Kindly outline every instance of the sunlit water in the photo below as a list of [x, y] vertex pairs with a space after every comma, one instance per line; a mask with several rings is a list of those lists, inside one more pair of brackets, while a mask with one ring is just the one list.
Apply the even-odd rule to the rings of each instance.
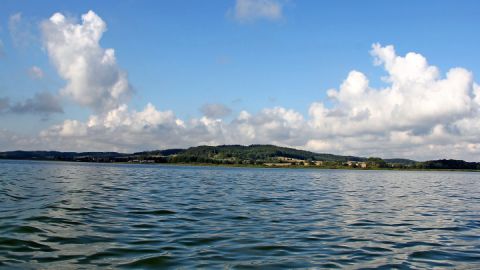
[[480, 268], [480, 174], [465, 172], [420, 172], [221, 168], [144, 165], [128, 165], [11, 161], [0, 161], [0, 268], [46, 268], [63, 269], [128, 268], [292, 268], [456, 268], [463, 269]]

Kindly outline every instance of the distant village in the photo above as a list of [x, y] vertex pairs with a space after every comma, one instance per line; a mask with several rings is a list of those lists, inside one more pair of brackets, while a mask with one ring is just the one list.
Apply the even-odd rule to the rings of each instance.
[[[277, 167], [298, 166], [316, 166], [321, 167], [327, 164], [326, 163], [325, 161], [311, 161], [286, 157], [277, 157], [278, 161], [279, 162], [267, 162], [262, 164], [269, 167]], [[367, 162], [359, 161], [347, 161], [345, 162], [341, 162], [343, 166], [346, 166], [354, 168], [366, 168], [368, 167]]]
[[[370, 168], [388, 167], [394, 167], [394, 164], [386, 164], [382, 159], [377, 159], [374, 161], [329, 161], [307, 160], [280, 156], [271, 158], [267, 161], [257, 160], [237, 160], [233, 158], [223, 159], [218, 159], [214, 162], [208, 161], [199, 163], [231, 164], [248, 165], [255, 165], [269, 167], [344, 167], [365, 169]], [[105, 157], [83, 156], [76, 157], [71, 161], [84, 162], [104, 162], [111, 163], [109, 162], [130, 163], [143, 164], [166, 163], [190, 163], [188, 162], [175, 161], [174, 156], [153, 155], [143, 156], [140, 155], [136, 156]]]

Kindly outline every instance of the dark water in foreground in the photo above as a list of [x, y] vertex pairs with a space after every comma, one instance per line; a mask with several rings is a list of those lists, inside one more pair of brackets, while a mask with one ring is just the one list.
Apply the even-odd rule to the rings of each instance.
[[56, 269], [129, 268], [293, 268], [434, 268], [480, 268], [480, 174], [463, 172], [414, 172], [258, 169], [91, 164], [40, 162], [0, 161], [0, 268], [52, 268]]

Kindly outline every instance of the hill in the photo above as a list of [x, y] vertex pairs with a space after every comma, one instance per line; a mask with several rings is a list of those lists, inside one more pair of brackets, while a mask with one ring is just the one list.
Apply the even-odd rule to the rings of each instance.
[[195, 158], [199, 159], [238, 160], [256, 160], [254, 161], [263, 160], [271, 160], [277, 157], [282, 157], [305, 160], [320, 161], [345, 161], [349, 160], [360, 161], [365, 160], [365, 158], [350, 156], [345, 156], [329, 154], [322, 154], [290, 148], [271, 145], [252, 145], [248, 146], [238, 145], [222, 145], [218, 146], [202, 146], [192, 147], [185, 150], [177, 152], [177, 159], [188, 159]]
[[113, 161], [146, 160], [153, 160], [156, 162], [167, 162], [176, 163], [180, 162], [223, 163], [229, 164], [234, 163], [242, 163], [251, 162], [255, 163], [276, 161], [278, 157], [309, 161], [327, 161], [331, 162], [362, 161], [367, 159], [363, 157], [337, 155], [322, 153], [316, 153], [308, 151], [285, 147], [281, 147], [273, 145], [251, 145], [247, 146], [239, 145], [220, 145], [218, 146], [198, 146], [185, 149], [171, 149], [136, 152], [131, 154], [114, 152], [70, 152], [48, 151], [18, 151], [0, 152], [0, 158], [7, 159], [59, 160], [74, 161], [98, 161], [102, 162]]
[[385, 162], [394, 164], [409, 165], [413, 165], [417, 163], [417, 161], [408, 159], [394, 158], [390, 159], [384, 159]]

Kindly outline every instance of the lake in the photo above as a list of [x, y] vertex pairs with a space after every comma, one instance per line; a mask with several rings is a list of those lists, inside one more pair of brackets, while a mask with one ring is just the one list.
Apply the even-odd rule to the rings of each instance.
[[386, 269], [433, 268], [480, 268], [480, 174], [471, 172], [437, 172], [233, 168], [147, 165], [73, 163], [64, 162], [0, 161], [0, 268], [43, 268], [66, 269], [125, 268], [232, 268], [236, 269], [317, 268], [382, 268]]

